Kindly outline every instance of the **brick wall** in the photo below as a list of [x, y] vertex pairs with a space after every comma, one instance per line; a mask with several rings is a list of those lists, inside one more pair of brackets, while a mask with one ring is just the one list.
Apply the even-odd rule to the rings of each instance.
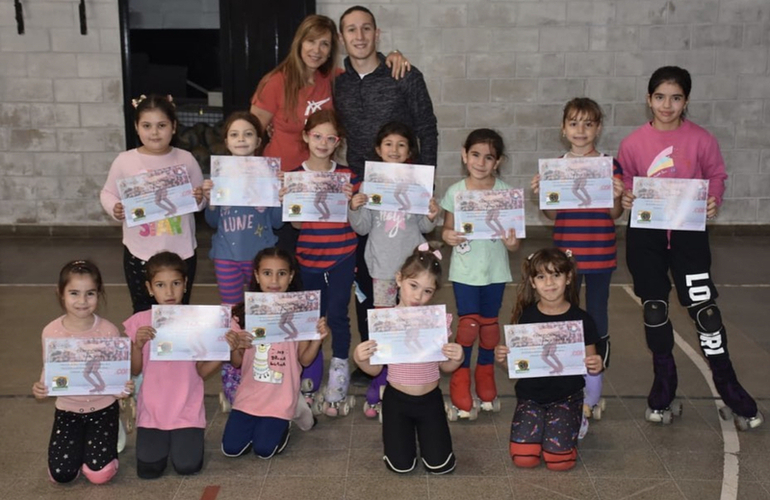
[[[510, 154], [502, 177], [515, 186], [526, 187], [536, 168], [536, 159], [563, 152], [559, 131], [560, 109], [569, 98], [585, 94], [601, 102], [607, 116], [600, 148], [613, 154], [622, 138], [647, 118], [643, 95], [651, 71], [664, 64], [678, 64], [690, 70], [694, 79], [690, 116], [717, 136], [728, 164], [728, 191], [718, 224], [770, 224], [770, 3], [765, 0], [601, 0], [587, 1], [395, 0], [369, 3], [382, 30], [381, 49], [399, 48], [426, 74], [440, 125], [439, 192], [460, 178], [459, 145], [471, 129], [485, 125], [502, 131]], [[88, 0], [88, 36], [79, 35], [77, 0], [25, 0], [26, 35], [17, 36], [12, 1], [0, 3], [0, 169], [0, 225], [108, 225], [97, 195], [113, 158], [124, 146], [117, 4], [116, 0]], [[317, 0], [317, 10], [336, 19], [351, 1]], [[528, 205], [530, 224], [543, 223], [534, 205]]]
[[22, 1], [24, 7], [25, 35], [17, 35], [13, 2], [1, 2], [0, 7], [0, 170], [0, 225], [102, 225], [108, 222], [97, 198], [111, 162], [125, 144], [123, 120], [120, 45], [117, 2], [113, 0], [90, 0], [86, 2], [88, 34], [81, 36], [77, 0]]

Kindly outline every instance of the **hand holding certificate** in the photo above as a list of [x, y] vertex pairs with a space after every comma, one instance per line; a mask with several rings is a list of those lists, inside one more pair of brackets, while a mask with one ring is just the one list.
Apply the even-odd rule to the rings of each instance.
[[517, 239], [525, 238], [526, 234], [523, 189], [507, 189], [505, 190], [472, 190], [458, 191], [455, 196], [454, 230], [462, 234], [467, 240], [492, 239], [503, 239], [511, 228], [515, 230]]
[[399, 307], [387, 309], [368, 309], [369, 337], [377, 343], [377, 350], [368, 361], [373, 365], [408, 363], [415, 363], [447, 360], [441, 349], [448, 341], [446, 309], [444, 305], [416, 307]]
[[280, 206], [278, 194], [281, 184], [278, 177], [280, 170], [280, 158], [244, 156], [211, 156], [211, 179], [213, 183], [210, 206], [240, 206], [263, 207], [276, 207]]
[[179, 165], [154, 170], [118, 180], [117, 185], [125, 212], [125, 220], [128, 227], [132, 227], [194, 212], [198, 210], [191, 183], [185, 165]]
[[429, 215], [429, 203], [432, 196], [434, 179], [435, 167], [424, 165], [389, 163], [366, 161], [364, 179], [361, 189], [367, 196], [366, 208], [379, 211], [397, 211], [416, 214]]
[[278, 293], [268, 293], [246, 292], [245, 297], [245, 316], [246, 330], [254, 336], [253, 344], [264, 344], [276, 342], [291, 342], [320, 339], [320, 334], [317, 329], [318, 322], [320, 315], [320, 290]]
[[225, 361], [230, 359], [230, 346], [224, 337], [231, 325], [231, 310], [229, 306], [156, 305], [152, 305], [152, 326], [155, 330], [155, 337], [151, 340], [150, 360], [175, 361], [202, 361], [206, 360]]
[[708, 180], [663, 178], [633, 177], [633, 193], [635, 197], [632, 208], [630, 222], [631, 227], [638, 228], [699, 231], [705, 231], [708, 193]]
[[284, 187], [286, 191], [283, 201], [283, 222], [346, 222], [348, 203], [347, 197], [343, 190], [344, 185], [350, 183], [350, 173], [345, 173], [305, 171], [307, 172], [288, 172], [284, 174]]
[[106, 338], [45, 338], [44, 382], [48, 389], [48, 395], [53, 396], [118, 395], [125, 391], [126, 382], [130, 379], [130, 358], [131, 348], [130, 339], [123, 337], [110, 337]]
[[582, 321], [567, 321], [561, 322], [538, 323], [515, 325], [505, 325], [505, 342], [509, 350], [507, 361], [510, 379], [541, 377], [575, 375], [583, 375], [587, 372], [585, 364], [585, 350]]
[[540, 184], [539, 193], [539, 209], [544, 210], [551, 210], [597, 208], [612, 208], [614, 203], [613, 196], [613, 158], [606, 156], [596, 157], [577, 157], [549, 159], [539, 159]]

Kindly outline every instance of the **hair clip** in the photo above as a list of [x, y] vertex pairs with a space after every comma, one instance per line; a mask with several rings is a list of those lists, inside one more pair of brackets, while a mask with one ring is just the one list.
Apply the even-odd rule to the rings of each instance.
[[534, 253], [532, 253], [528, 255], [526, 259], [527, 261], [531, 261], [534, 256]]
[[175, 109], [176, 105], [173, 100], [173, 96], [171, 94], [167, 94], [166, 98], [167, 98], [168, 101]]
[[77, 260], [70, 263], [71, 266], [81, 265], [85, 265], [86, 263], [86, 261], [84, 260]]
[[437, 249], [431, 251], [430, 245], [426, 242], [424, 242], [417, 247], [418, 251], [424, 252], [428, 252], [432, 253], [440, 262], [443, 258], [441, 252]]
[[573, 256], [572, 250], [568, 249], [564, 251], [566, 252], [565, 253], [568, 258], [572, 258]]
[[132, 99], [132, 106], [136, 109], [140, 103], [146, 99], [148, 97], [147, 96], [143, 94], [138, 97], [139, 98]]

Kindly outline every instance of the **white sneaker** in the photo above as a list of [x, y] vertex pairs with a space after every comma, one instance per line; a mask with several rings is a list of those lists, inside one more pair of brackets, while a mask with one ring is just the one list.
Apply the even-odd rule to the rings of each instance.
[[589, 422], [587, 418], [583, 415], [581, 417], [581, 423], [578, 435], [578, 439], [581, 440], [585, 437], [588, 431], [589, 426]]

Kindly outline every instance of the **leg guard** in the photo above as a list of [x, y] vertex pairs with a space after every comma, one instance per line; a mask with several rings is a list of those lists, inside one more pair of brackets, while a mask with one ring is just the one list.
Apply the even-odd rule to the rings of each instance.
[[475, 382], [476, 392], [479, 398], [483, 402], [492, 402], [497, 396], [495, 381], [494, 366], [493, 364], [477, 364], [475, 371]]
[[381, 387], [387, 384], [387, 366], [384, 366], [379, 374], [373, 378], [366, 392], [366, 400], [369, 405], [374, 405], [381, 402], [380, 394], [381, 392]]
[[514, 465], [523, 468], [532, 468], [540, 465], [542, 448], [541, 444], [537, 443], [520, 443], [510, 442], [510, 452]]
[[678, 379], [676, 366], [673, 354], [660, 354], [653, 352], [654, 381], [648, 397], [648, 405], [651, 410], [663, 410], [669, 407], [675, 397], [678, 384]]
[[699, 336], [701, 350], [708, 359], [718, 356], [728, 357], [727, 346], [726, 331], [723, 325], [720, 311], [716, 304], [711, 300], [709, 301], [693, 305], [688, 308], [688, 312], [693, 319]]
[[466, 367], [460, 367], [452, 374], [450, 382], [450, 397], [453, 405], [457, 408], [464, 411], [470, 411], [473, 405], [473, 401], [470, 388], [470, 368]]
[[456, 342], [462, 346], [465, 352], [465, 358], [462, 365], [464, 367], [470, 367], [472, 347], [479, 336], [481, 325], [480, 321], [481, 319], [479, 315], [475, 314], [468, 315], [460, 316], [456, 338]]
[[590, 408], [592, 408], [598, 404], [600, 400], [603, 387], [603, 373], [597, 374], [587, 374], [584, 376], [585, 380], [584, 404]]
[[330, 403], [340, 402], [347, 397], [349, 386], [349, 364], [348, 359], [342, 359], [333, 357], [330, 364], [329, 373], [326, 390], [324, 396], [324, 400]]
[[673, 329], [668, 317], [668, 303], [663, 300], [645, 300], [643, 304], [644, 309], [643, 313], [647, 345], [653, 353], [658, 353], [665, 354], [672, 352], [674, 344]]
[[100, 470], [96, 471], [92, 470], [85, 463], [82, 467], [82, 471], [85, 477], [93, 484], [103, 484], [109, 481], [117, 474], [118, 468], [118, 459], [114, 459]]
[[549, 470], [560, 471], [566, 471], [571, 469], [575, 466], [577, 455], [577, 450], [575, 448], [565, 453], [556, 453], [543, 451], [543, 456], [546, 466]]

